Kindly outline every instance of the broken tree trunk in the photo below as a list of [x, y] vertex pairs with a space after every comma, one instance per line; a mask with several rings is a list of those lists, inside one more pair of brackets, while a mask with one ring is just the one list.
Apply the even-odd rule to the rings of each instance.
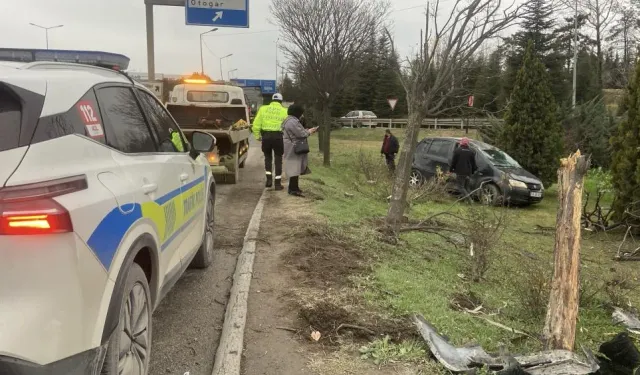
[[554, 256], [554, 269], [549, 302], [543, 334], [546, 349], [556, 349], [573, 350], [575, 340], [576, 322], [578, 312], [579, 294], [579, 270], [581, 238], [581, 222], [583, 187], [584, 177], [589, 167], [589, 158], [577, 152], [568, 158], [562, 159], [561, 166], [558, 171], [558, 198], [559, 204], [557, 214]]

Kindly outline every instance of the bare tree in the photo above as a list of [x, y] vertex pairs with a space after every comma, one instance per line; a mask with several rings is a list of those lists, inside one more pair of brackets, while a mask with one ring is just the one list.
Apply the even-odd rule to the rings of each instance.
[[587, 23], [593, 30], [595, 34], [594, 39], [596, 47], [596, 51], [598, 60], [597, 73], [600, 87], [603, 88], [603, 45], [607, 30], [615, 17], [618, 6], [618, 0], [581, 0], [584, 11], [587, 15]]
[[606, 40], [613, 43], [614, 47], [622, 50], [623, 60], [623, 70], [622, 75], [625, 81], [619, 84], [623, 87], [627, 86], [631, 71], [633, 58], [638, 42], [638, 32], [639, 28], [638, 19], [638, 13], [634, 7], [622, 6], [617, 9], [617, 18], [614, 24], [609, 31], [609, 35]]
[[366, 50], [371, 39], [367, 36], [379, 34], [388, 11], [388, 1], [382, 0], [273, 0], [271, 7], [271, 11], [284, 36], [285, 43], [282, 47], [299, 73], [299, 79], [303, 88], [312, 93], [315, 100], [314, 104], [322, 113], [322, 124], [321, 141], [324, 154], [324, 165], [330, 166], [330, 131], [331, 127], [329, 107], [346, 80], [354, 73], [359, 58]]
[[[397, 231], [404, 215], [413, 155], [422, 121], [427, 116], [435, 116], [452, 109], [450, 104], [453, 100], [461, 106], [466, 105], [465, 97], [467, 93], [458, 82], [465, 77], [464, 71], [466, 66], [485, 42], [495, 37], [512, 24], [520, 15], [522, 6], [514, 2], [505, 6], [501, 0], [455, 0], [450, 15], [441, 19], [438, 13], [440, 9], [440, 0], [436, 0], [435, 4], [427, 7], [426, 36], [424, 45], [419, 53], [408, 60], [399, 74], [407, 96], [409, 117], [401, 150], [386, 221], [393, 230]], [[387, 31], [390, 41], [392, 36]]]

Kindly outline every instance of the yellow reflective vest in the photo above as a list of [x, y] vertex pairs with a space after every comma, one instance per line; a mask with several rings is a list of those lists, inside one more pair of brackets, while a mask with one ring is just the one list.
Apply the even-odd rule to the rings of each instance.
[[171, 133], [171, 140], [173, 144], [178, 152], [184, 152], [184, 148], [182, 140], [179, 132], [175, 131]]
[[283, 122], [288, 116], [287, 109], [283, 107], [281, 103], [275, 101], [267, 105], [260, 108], [253, 122], [253, 133], [255, 138], [259, 140], [261, 137], [261, 132], [277, 132], [281, 131], [281, 126]]

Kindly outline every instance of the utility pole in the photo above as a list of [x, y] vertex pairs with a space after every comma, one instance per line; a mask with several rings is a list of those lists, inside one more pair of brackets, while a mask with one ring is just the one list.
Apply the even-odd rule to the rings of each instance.
[[45, 30], [46, 40], [46, 47], [47, 51], [49, 49], [49, 45], [48, 32], [50, 29], [60, 28], [64, 26], [65, 25], [59, 25], [48, 27], [41, 26], [34, 23], [30, 23], [30, 25], [37, 27], [41, 29]]
[[576, 104], [577, 82], [577, 68], [578, 46], [578, 0], [575, 0], [574, 28], [574, 45], [573, 68], [573, 79], [572, 102], [572, 108], [575, 109]]
[[276, 83], [276, 87], [278, 83], [278, 70], [279, 66], [278, 55], [278, 51], [279, 39], [280, 39], [279, 37], [276, 41], [276, 73], [275, 71], [276, 75], [275, 77]]
[[214, 28], [210, 30], [202, 33], [200, 35], [200, 47], [201, 67], [201, 75], [204, 75], [204, 71], [203, 52], [203, 35], [207, 34], [208, 33], [214, 32], [218, 30], [218, 28]]
[[423, 31], [421, 28], [420, 33], [420, 51], [419, 53], [420, 59], [422, 62], [423, 56], [424, 47], [423, 38]]

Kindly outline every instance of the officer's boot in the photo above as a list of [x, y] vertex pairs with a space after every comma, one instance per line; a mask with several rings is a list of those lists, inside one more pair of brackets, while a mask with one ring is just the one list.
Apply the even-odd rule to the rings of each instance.
[[282, 183], [281, 176], [276, 176], [275, 183], [275, 190], [278, 191], [282, 190], [284, 189], [282, 185]]
[[273, 181], [272, 176], [271, 174], [267, 174], [266, 177], [266, 185], [265, 183], [266, 188], [271, 188], [273, 185]]

